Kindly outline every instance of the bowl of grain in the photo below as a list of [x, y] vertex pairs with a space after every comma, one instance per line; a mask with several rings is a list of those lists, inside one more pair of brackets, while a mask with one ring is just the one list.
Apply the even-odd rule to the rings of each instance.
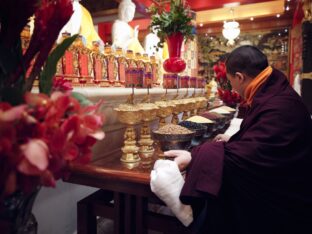
[[214, 112], [207, 111], [203, 113], [200, 115], [211, 120], [215, 121], [216, 123], [216, 125], [214, 127], [214, 131], [218, 130], [219, 129], [223, 129], [225, 125], [225, 120], [226, 122], [225, 116], [222, 115]]
[[202, 142], [204, 134], [205, 134], [207, 130], [207, 126], [203, 125], [204, 124], [197, 123], [190, 121], [183, 121], [179, 123], [179, 125], [188, 128], [190, 130], [195, 132], [194, 137], [192, 139], [191, 144], [192, 146], [196, 146], [200, 144]]
[[215, 121], [209, 119], [202, 116], [196, 115], [187, 119], [187, 121], [188, 121], [203, 125], [207, 127], [207, 129], [204, 135], [203, 136], [204, 138], [208, 138], [213, 134], [216, 123]]
[[152, 134], [154, 140], [156, 140], [159, 144], [162, 151], [165, 151], [177, 149], [184, 150], [188, 150], [191, 144], [191, 141], [195, 134], [195, 132], [181, 126], [172, 124], [167, 124], [157, 130], [153, 131]]

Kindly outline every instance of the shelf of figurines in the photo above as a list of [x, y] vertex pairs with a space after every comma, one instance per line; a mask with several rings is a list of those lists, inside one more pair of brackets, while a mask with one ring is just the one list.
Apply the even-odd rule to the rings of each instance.
[[[160, 71], [162, 64], [155, 56], [148, 56], [148, 54], [135, 53], [131, 50], [124, 51], [120, 48], [113, 49], [111, 45], [105, 45], [103, 52], [100, 49], [99, 43], [95, 40], [92, 44], [92, 48], [88, 48], [83, 44], [82, 37], [78, 36], [74, 42], [65, 52], [62, 58], [58, 61], [55, 79], [63, 79], [71, 83], [73, 87], [132, 87], [133, 84], [136, 88], [144, 88], [148, 87], [152, 88], [157, 87], [171, 88], [204, 87], [204, 80], [200, 77], [191, 77], [186, 75], [168, 74], [164, 74]], [[30, 33], [26, 27], [21, 35], [23, 51], [26, 51], [30, 41]], [[62, 33], [62, 39], [69, 37], [69, 33]]]
[[[124, 163], [137, 163], [140, 161], [147, 164], [152, 162], [153, 155], [157, 152], [157, 155], [161, 155], [163, 151], [174, 149], [181, 149], [188, 150], [192, 147], [196, 146], [223, 130], [230, 122], [233, 117], [236, 110], [226, 106], [222, 106], [209, 110], [208, 99], [202, 95], [183, 96], [176, 95], [172, 99], [168, 99], [164, 95], [160, 101], [151, 102], [148, 98], [143, 102], [134, 104], [132, 95], [128, 98], [127, 103], [121, 104], [114, 109], [117, 114], [119, 122], [127, 126], [124, 135], [124, 142], [121, 149], [122, 153], [121, 161]], [[135, 128], [139, 125], [140, 130], [138, 137]], [[158, 126], [155, 127], [155, 120]], [[150, 129], [153, 124], [153, 130]]]

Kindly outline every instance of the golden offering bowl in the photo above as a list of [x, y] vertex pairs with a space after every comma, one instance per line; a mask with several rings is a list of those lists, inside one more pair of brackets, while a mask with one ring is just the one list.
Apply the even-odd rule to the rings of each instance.
[[190, 99], [182, 99], [181, 102], [183, 107], [182, 110], [184, 112], [190, 111], [192, 107], [192, 104], [190, 103]]
[[170, 102], [162, 101], [158, 101], [154, 103], [158, 106], [159, 109], [157, 111], [157, 115], [160, 119], [159, 123], [159, 127], [161, 127], [166, 124], [165, 119], [165, 118], [171, 115], [175, 106], [175, 105], [168, 103]]
[[120, 107], [113, 109], [117, 112], [118, 118], [118, 119], [121, 123], [129, 125], [134, 125], [140, 123], [140, 122], [142, 118], [142, 112], [139, 108], [134, 105], [124, 105], [130, 107], [128, 108], [129, 109]]
[[171, 103], [172, 103], [176, 106], [173, 107], [173, 112], [172, 123], [174, 124], [178, 124], [179, 120], [178, 118], [178, 114], [184, 111], [185, 105], [183, 101], [181, 100], [172, 100]]
[[179, 114], [181, 112], [183, 112], [183, 107], [184, 109], [185, 105], [182, 101], [183, 100], [172, 100], [171, 102], [176, 106], [173, 108], [173, 112]]
[[142, 116], [141, 120], [144, 122], [149, 122], [155, 119], [156, 119], [157, 116], [158, 106], [152, 103], [140, 103], [142, 104], [138, 104], [138, 106], [141, 111]]
[[157, 105], [159, 109], [157, 111], [157, 116], [160, 117], [165, 118], [171, 115], [173, 110], [174, 105], [172, 103], [172, 105], [167, 102], [163, 101], [159, 101], [155, 102], [155, 105]]
[[195, 99], [195, 107], [196, 109], [200, 109], [201, 107], [201, 102], [202, 102], [200, 97], [193, 98]]
[[157, 116], [161, 118], [165, 118], [171, 115], [172, 114], [172, 110], [173, 108], [169, 106], [165, 106], [167, 107], [159, 107], [159, 109], [157, 111]]

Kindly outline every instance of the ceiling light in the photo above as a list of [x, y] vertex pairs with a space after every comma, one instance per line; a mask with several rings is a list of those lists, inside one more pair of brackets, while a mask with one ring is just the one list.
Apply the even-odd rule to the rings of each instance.
[[228, 40], [228, 44], [230, 45], [234, 45], [234, 40], [239, 36], [240, 32], [240, 30], [239, 23], [234, 20], [234, 9], [231, 9], [230, 12], [232, 13], [233, 21], [225, 22], [224, 23], [222, 33], [224, 37]]
[[290, 10], [290, 7], [288, 6], [286, 6], [285, 10], [288, 11]]
[[278, 33], [278, 36], [281, 36], [281, 33]]
[[239, 36], [240, 32], [239, 23], [235, 21], [232, 21], [224, 23], [223, 27], [223, 31], [222, 32], [223, 36], [227, 39], [229, 44], [233, 45], [234, 43], [234, 39], [235, 39]]
[[280, 16], [280, 14], [277, 14], [276, 17], [279, 18]]
[[290, 2], [290, 0], [287, 0], [287, 2]]
[[286, 29], [283, 31], [287, 33], [288, 31], [288, 29]]
[[252, 21], [255, 19], [252, 17], [249, 19]]
[[203, 27], [203, 23], [200, 23], [199, 26], [202, 27]]

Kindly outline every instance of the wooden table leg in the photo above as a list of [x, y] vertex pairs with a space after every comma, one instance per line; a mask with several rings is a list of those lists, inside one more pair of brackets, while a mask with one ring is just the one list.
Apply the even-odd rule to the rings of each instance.
[[137, 196], [135, 197], [136, 201], [136, 206], [135, 208], [136, 212], [135, 219], [136, 233], [141, 234], [146, 234], [147, 232], [146, 222], [144, 220], [145, 213], [146, 215], [148, 211], [148, 203], [147, 198], [139, 196]]
[[91, 208], [87, 202], [84, 202], [84, 200], [82, 200], [78, 202], [77, 207], [77, 233], [80, 234], [96, 234], [97, 229], [96, 216], [93, 215], [91, 209]]
[[124, 225], [124, 194], [118, 193], [119, 192], [114, 192], [114, 233], [117, 234], [124, 233], [125, 228]]
[[135, 224], [136, 226], [135, 219], [136, 215], [135, 206], [135, 198], [134, 196], [129, 194], [125, 194], [125, 203], [124, 218], [125, 234], [137, 234], [135, 231]]

